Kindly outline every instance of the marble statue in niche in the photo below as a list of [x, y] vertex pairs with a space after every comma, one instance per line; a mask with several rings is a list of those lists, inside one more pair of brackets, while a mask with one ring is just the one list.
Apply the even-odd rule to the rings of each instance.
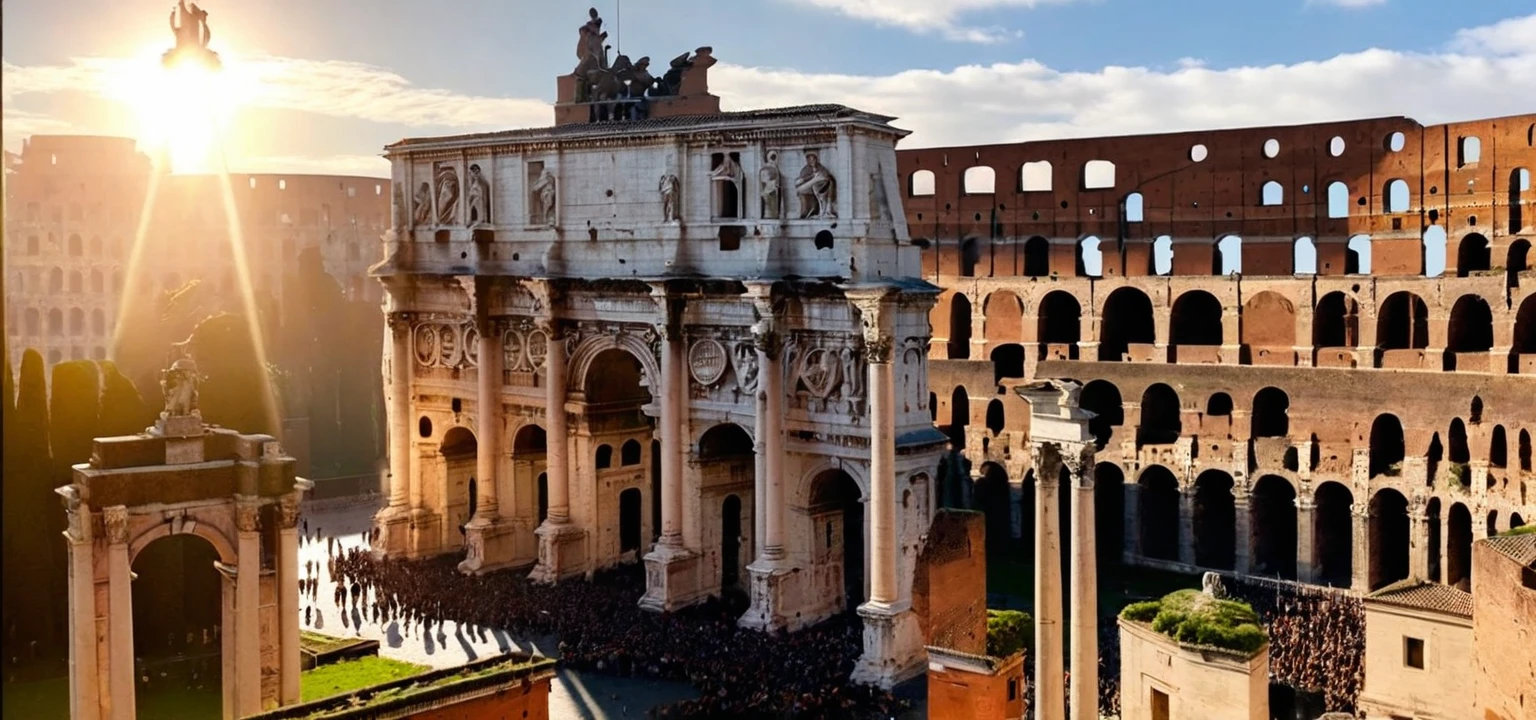
[[800, 200], [800, 218], [836, 218], [836, 181], [827, 168], [819, 162], [819, 152], [806, 152], [806, 164], [796, 179], [796, 192]]
[[671, 222], [680, 220], [680, 182], [678, 176], [669, 173], [661, 176], [659, 187], [659, 191], [661, 195], [663, 222]]
[[738, 159], [738, 153], [715, 153], [712, 159], [713, 167], [710, 177], [713, 190], [712, 216], [718, 218], [739, 218], [743, 216], [742, 195], [744, 173]]
[[557, 179], [549, 169], [543, 169], [531, 189], [534, 202], [533, 207], [536, 211], [530, 219], [533, 225], [555, 226], [556, 217], [557, 195]]
[[467, 225], [471, 227], [490, 224], [490, 192], [489, 185], [478, 164], [470, 164], [466, 193]]
[[436, 171], [437, 220], [439, 225], [452, 225], [456, 215], [457, 203], [460, 192], [458, 174], [452, 166], [443, 166]]
[[778, 159], [778, 151], [768, 151], [766, 161], [758, 171], [759, 195], [761, 202], [761, 217], [765, 219], [780, 219], [782, 214], [782, 201], [781, 197], [782, 175], [777, 165]]
[[422, 181], [413, 197], [413, 226], [427, 225], [431, 223], [433, 203], [432, 190], [429, 182]]

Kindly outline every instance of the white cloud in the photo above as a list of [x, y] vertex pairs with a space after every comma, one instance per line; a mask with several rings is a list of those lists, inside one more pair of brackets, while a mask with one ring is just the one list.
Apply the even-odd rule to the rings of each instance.
[[1012, 7], [1033, 7], [1044, 4], [1070, 2], [1074, 0], [791, 0], [792, 2], [832, 11], [851, 18], [870, 21], [882, 26], [893, 26], [919, 33], [938, 33], [950, 40], [977, 43], [994, 43], [1021, 36], [1019, 31], [996, 27], [974, 27], [959, 24], [960, 17], [968, 13]]
[[1532, 112], [1530, 100], [1536, 93], [1536, 15], [1458, 33], [1445, 51], [1419, 53], [1372, 49], [1289, 65], [1213, 68], [1183, 61], [1169, 71], [1142, 67], [1109, 67], [1093, 72], [1063, 72], [1032, 60], [985, 66], [964, 66], [947, 71], [909, 70], [886, 76], [811, 74], [783, 69], [718, 66], [712, 73], [712, 84], [730, 110], [816, 102], [835, 102], [899, 117], [898, 125], [916, 131], [906, 144], [925, 146], [1192, 130], [1197, 129], [1301, 123], [1405, 114], [1424, 123]]
[[[790, 69], [719, 65], [711, 71], [712, 89], [730, 110], [830, 101], [899, 117], [897, 125], [916, 131], [903, 146], [927, 146], [1177, 131], [1406, 115], [1425, 123], [1529, 113], [1536, 90], [1536, 15], [1455, 32], [1442, 49], [1420, 52], [1372, 49], [1288, 65], [1215, 68], [1184, 58], [1166, 68], [1108, 67], [1092, 72], [1063, 72], [1034, 60], [942, 70], [915, 69], [877, 76], [805, 73]], [[356, 63], [261, 57], [238, 62], [262, 82], [247, 104], [423, 129], [422, 134], [448, 129], [465, 132], [545, 125], [552, 120], [548, 103], [539, 100], [466, 95], [439, 88], [418, 87], [397, 72]], [[91, 117], [45, 116], [16, 107], [34, 95], [80, 90], [100, 95], [114, 60], [91, 57], [62, 66], [21, 67], [4, 64], [5, 138], [8, 147], [27, 133], [100, 131]], [[236, 171], [380, 173], [385, 169], [373, 146], [338, 145], [330, 157], [244, 157]]]

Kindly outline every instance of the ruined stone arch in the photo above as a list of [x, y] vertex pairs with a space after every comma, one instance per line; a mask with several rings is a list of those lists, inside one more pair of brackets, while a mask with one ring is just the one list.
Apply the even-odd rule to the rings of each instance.
[[1314, 582], [1347, 588], [1352, 585], [1353, 565], [1353, 544], [1354, 540], [1352, 507], [1354, 503], [1353, 493], [1345, 484], [1335, 481], [1323, 481], [1315, 487], [1312, 538], [1314, 557]]
[[1120, 287], [1108, 295], [1099, 313], [1100, 319], [1098, 357], [1099, 361], [1119, 362], [1128, 351], [1130, 345], [1149, 345], [1155, 342], [1154, 318], [1151, 300], [1145, 293], [1135, 287]]
[[1476, 232], [1465, 235], [1458, 244], [1456, 269], [1458, 277], [1466, 277], [1475, 272], [1487, 271], [1491, 269], [1491, 245], [1486, 237], [1480, 233]]
[[598, 446], [595, 451], [595, 466], [597, 470], [610, 469], [613, 465], [613, 447], [609, 444], [605, 443]]
[[1455, 358], [1451, 353], [1487, 352], [1493, 346], [1493, 315], [1488, 303], [1481, 295], [1468, 294], [1460, 297], [1453, 306], [1449, 319], [1447, 341], [1446, 369], [1455, 370]]
[[823, 479], [823, 475], [829, 476], [833, 473], [841, 472], [847, 475], [858, 489], [860, 499], [867, 498], [869, 490], [867, 471], [867, 463], [856, 463], [846, 462], [840, 458], [822, 457], [807, 468], [795, 485], [795, 489], [792, 499], [794, 504], [803, 510], [812, 508], [817, 481]]
[[984, 296], [983, 305], [983, 314], [985, 318], [985, 338], [989, 343], [1014, 343], [1022, 341], [1022, 327], [1023, 303], [1015, 293], [1009, 290], [996, 290]]
[[1281, 348], [1288, 349], [1296, 345], [1296, 308], [1291, 300], [1278, 292], [1266, 290], [1253, 295], [1243, 304], [1241, 330], [1242, 344], [1258, 348]]
[[1297, 575], [1297, 549], [1296, 490], [1291, 481], [1277, 474], [1265, 474], [1254, 483], [1250, 496], [1250, 522], [1251, 572], [1258, 575], [1275, 576], [1286, 579], [1295, 579]]
[[[741, 425], [731, 422], [720, 422], [706, 426], [696, 437], [692, 445], [698, 458], [703, 459], [717, 459], [751, 455], [755, 452], [755, 440], [751, 432]], [[702, 422], [695, 425], [704, 425]]]
[[1408, 291], [1399, 291], [1387, 297], [1378, 310], [1377, 335], [1377, 348], [1384, 350], [1407, 349], [1422, 349], [1428, 347], [1428, 307], [1418, 295]]
[[1314, 311], [1313, 326], [1313, 345], [1317, 348], [1351, 348], [1359, 346], [1359, 304], [1353, 296], [1341, 291], [1334, 291], [1323, 296]]
[[[151, 519], [153, 523], [140, 530], [128, 543], [129, 565], [133, 563], [144, 549], [156, 540], [178, 534], [191, 534], [207, 542], [213, 547], [221, 562], [232, 565], [237, 562], [238, 556], [235, 542], [229, 538], [222, 527], [234, 525], [234, 519], [226, 509], [216, 507], [212, 510], [188, 513], [182, 523], [164, 522], [159, 516], [131, 515], [137, 525]], [[188, 529], [186, 521], [192, 521], [192, 527]]]
[[1530, 257], [1531, 243], [1523, 238], [1516, 238], [1508, 247], [1506, 258], [1505, 267], [1509, 277], [1507, 283], [1509, 287], [1518, 287], [1518, 274], [1530, 268]]
[[1188, 290], [1177, 297], [1172, 308], [1169, 332], [1169, 344], [1175, 346], [1186, 345], [1220, 346], [1224, 340], [1222, 303], [1212, 294], [1203, 290]]
[[586, 388], [594, 360], [605, 351], [616, 349], [628, 353], [639, 363], [641, 370], [641, 386], [649, 391], [653, 386], [654, 379], [660, 377], [658, 361], [650, 346], [636, 332], [623, 332], [618, 334], [596, 333], [581, 339], [570, 353], [567, 376], [575, 387]]

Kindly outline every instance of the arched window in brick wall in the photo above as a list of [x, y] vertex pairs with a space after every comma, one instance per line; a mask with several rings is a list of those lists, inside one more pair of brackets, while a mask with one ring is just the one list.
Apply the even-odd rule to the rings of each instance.
[[1378, 312], [1377, 333], [1377, 347], [1386, 350], [1427, 348], [1428, 342], [1428, 311], [1424, 301], [1412, 292], [1401, 291], [1391, 295], [1382, 303]]
[[1297, 547], [1296, 493], [1290, 482], [1279, 476], [1269, 475], [1260, 478], [1255, 484], [1250, 497], [1250, 526], [1251, 538], [1247, 539], [1253, 549], [1251, 570], [1254, 574], [1289, 579], [1296, 579]]
[[611, 445], [603, 444], [598, 446], [595, 453], [595, 467], [600, 470], [612, 467], [612, 461], [613, 449]]
[[1466, 427], [1465, 423], [1459, 418], [1454, 418], [1449, 426], [1448, 439], [1448, 459], [1451, 463], [1464, 465], [1470, 462], [1471, 458]]
[[1234, 482], [1229, 473], [1213, 469], [1202, 472], [1195, 482], [1192, 509], [1192, 531], [1194, 542], [1195, 564], [1200, 567], [1227, 570], [1234, 569], [1234, 550], [1238, 540], [1235, 535], [1235, 505], [1233, 495]]
[[1530, 268], [1530, 257], [1531, 243], [1524, 239], [1516, 239], [1509, 246], [1505, 265], [1507, 273], [1507, 286], [1513, 288], [1519, 286], [1519, 274]]
[[71, 293], [82, 293], [84, 290], [84, 284], [83, 275], [78, 271], [71, 271], [69, 275], [68, 290]]
[[994, 437], [1004, 430], [1005, 424], [1005, 410], [1001, 400], [995, 398], [989, 401], [986, 413], [986, 426], [989, 431]]
[[1313, 345], [1317, 348], [1352, 348], [1359, 346], [1358, 321], [1359, 311], [1357, 301], [1339, 290], [1327, 294], [1319, 302], [1314, 314], [1313, 327]]
[[1466, 505], [1459, 502], [1452, 504], [1447, 519], [1447, 532], [1446, 583], [1470, 593], [1471, 569], [1472, 521], [1471, 514]]
[[1150, 271], [1155, 275], [1166, 276], [1171, 274], [1173, 266], [1174, 250], [1172, 236], [1163, 235], [1156, 238], [1152, 244], [1151, 261]]
[[1480, 295], [1464, 295], [1454, 304], [1449, 321], [1445, 362], [1445, 370], [1455, 370], [1457, 366], [1457, 353], [1479, 354], [1489, 352], [1493, 343], [1493, 319], [1489, 305]]
[[1273, 349], [1279, 352], [1289, 352], [1296, 344], [1296, 306], [1286, 297], [1275, 291], [1262, 291], [1250, 297], [1243, 305], [1241, 330], [1242, 344], [1248, 347], [1250, 352], [1258, 348]]
[[1402, 494], [1392, 488], [1383, 488], [1376, 491], [1370, 502], [1368, 547], [1371, 553], [1368, 577], [1369, 589], [1374, 590], [1408, 577], [1410, 545], [1408, 510], [1408, 502]]
[[1289, 435], [1289, 397], [1284, 391], [1274, 387], [1265, 387], [1254, 396], [1251, 435], [1256, 438], [1267, 437], [1284, 437]]
[[1350, 210], [1350, 194], [1348, 186], [1342, 182], [1336, 181], [1329, 184], [1327, 188], [1327, 217], [1331, 219], [1348, 218]]
[[1346, 274], [1371, 274], [1372, 268], [1372, 242], [1369, 235], [1359, 234], [1350, 238], [1346, 247]]
[[1102, 250], [1102, 243], [1098, 237], [1090, 235], [1082, 239], [1078, 245], [1076, 272], [1077, 277], [1104, 277], [1104, 254]]
[[1095, 413], [1095, 417], [1089, 421], [1089, 430], [1094, 436], [1099, 449], [1106, 447], [1112, 438], [1115, 428], [1124, 425], [1124, 414], [1122, 398], [1118, 387], [1106, 380], [1094, 380], [1085, 385], [1081, 392], [1079, 401], [1081, 408]]
[[1424, 273], [1426, 277], [1437, 277], [1443, 274], [1446, 268], [1448, 243], [1446, 231], [1443, 227], [1435, 225], [1425, 229], [1423, 236], [1423, 257]]
[[1223, 344], [1223, 311], [1221, 303], [1216, 297], [1202, 290], [1191, 290], [1180, 295], [1173, 305], [1169, 333], [1169, 344], [1176, 346], [1218, 346]]
[[1351, 510], [1354, 500], [1352, 492], [1340, 482], [1325, 481], [1318, 486], [1314, 494], [1315, 502], [1312, 537], [1315, 561], [1314, 570], [1314, 581], [1348, 589], [1351, 584], [1353, 564], [1353, 519]]
[[1020, 192], [1045, 192], [1053, 190], [1053, 169], [1050, 161], [1037, 161], [1033, 162], [1027, 162], [1021, 167], [1020, 176]]
[[1171, 471], [1159, 465], [1153, 465], [1144, 469], [1138, 481], [1138, 519], [1141, 556], [1152, 559], [1177, 561], [1179, 552], [1179, 512], [1180, 494], [1177, 480]]
[[1068, 359], [1077, 359], [1077, 344], [1080, 340], [1081, 324], [1081, 307], [1076, 298], [1068, 292], [1058, 290], [1048, 293], [1040, 302], [1037, 312], [1037, 339], [1041, 346], [1041, 358], [1055, 357], [1055, 352], [1063, 352]]
[[1303, 236], [1295, 241], [1293, 245], [1293, 273], [1297, 275], [1313, 275], [1317, 273], [1317, 255], [1314, 241], [1309, 237]]
[[1369, 472], [1372, 477], [1379, 475], [1398, 476], [1401, 471], [1401, 464], [1405, 456], [1405, 444], [1401, 421], [1394, 415], [1387, 412], [1376, 417], [1372, 425], [1369, 438], [1370, 461]]
[[1182, 435], [1181, 407], [1178, 394], [1168, 384], [1156, 383], [1147, 388], [1141, 399], [1141, 419], [1137, 432], [1139, 444], [1169, 444], [1175, 442]]
[[1529, 169], [1521, 167], [1511, 171], [1508, 194], [1509, 228], [1511, 232], [1519, 232], [1525, 227], [1529, 219], [1525, 217], [1522, 203], [1529, 194], [1531, 187], [1531, 173]]
[[1261, 189], [1260, 204], [1264, 206], [1279, 206], [1284, 204], [1284, 190], [1282, 185], [1278, 181], [1270, 180], [1263, 184]]
[[1488, 460], [1490, 467], [1505, 469], [1508, 463], [1507, 434], [1503, 425], [1496, 425], [1491, 434], [1489, 443]]
[[1106, 160], [1090, 160], [1084, 163], [1081, 188], [1085, 190], [1106, 189], [1116, 187], [1116, 167], [1114, 163]]
[[1130, 223], [1144, 222], [1144, 199], [1142, 194], [1138, 192], [1132, 192], [1126, 196], [1122, 204], [1122, 216], [1125, 222]]
[[981, 246], [978, 238], [967, 238], [961, 242], [960, 265], [960, 276], [965, 277], [976, 277], [977, 267], [981, 262], [982, 258]]
[[1213, 255], [1212, 275], [1220, 275], [1242, 274], [1242, 238], [1235, 235], [1228, 235], [1217, 241]]
[[995, 193], [995, 171], [990, 167], [985, 165], [968, 168], [963, 175], [963, 192], [968, 195], [991, 194]]
[[1411, 204], [1411, 197], [1409, 185], [1404, 179], [1391, 179], [1386, 183], [1384, 190], [1385, 212], [1390, 213], [1403, 213], [1408, 212]]
[[633, 439], [629, 439], [621, 446], [620, 455], [620, 463], [624, 466], [631, 466], [641, 464], [641, 444]]
[[62, 293], [64, 290], [64, 274], [61, 268], [55, 267], [50, 270], [48, 287], [50, 293]]
[[935, 195], [936, 189], [936, 181], [935, 174], [929, 170], [917, 170], [910, 175], [908, 186], [909, 195], [913, 197], [927, 197]]
[[1536, 355], [1536, 295], [1528, 295], [1522, 302], [1517, 313], [1513, 336], [1513, 352], [1518, 365], [1519, 355]]
[[958, 450], [963, 450], [965, 446], [965, 429], [970, 419], [970, 410], [968, 393], [963, 385], [957, 385], [952, 392], [948, 433], [953, 447]]
[[86, 317], [82, 308], [71, 308], [69, 315], [69, 335], [78, 337], [85, 334], [86, 324]]

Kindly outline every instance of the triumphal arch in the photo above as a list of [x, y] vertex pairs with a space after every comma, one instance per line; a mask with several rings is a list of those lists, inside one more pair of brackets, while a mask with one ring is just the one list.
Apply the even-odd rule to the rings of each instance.
[[137, 653], [134, 604], [135, 563], [149, 546], [177, 536], [190, 536], [211, 547], [213, 569], [223, 578], [217, 635], [220, 646], [223, 718], [237, 718], [300, 701], [300, 662], [298, 540], [299, 502], [311, 483], [295, 476], [296, 463], [271, 435], [248, 435], [204, 424], [197, 408], [197, 368], [191, 357], [180, 357], [164, 374], [168, 406], [153, 427], [138, 435], [94, 439], [91, 462], [74, 466], [74, 482], [58, 489], [68, 513], [70, 636], [69, 640], [71, 717], [77, 720], [130, 720], [136, 716]]
[[932, 427], [927, 386], [928, 315], [938, 289], [918, 279], [917, 249], [909, 244], [895, 168], [895, 144], [906, 134], [884, 117], [832, 104], [726, 113], [706, 87], [711, 49], [680, 55], [661, 78], [649, 74], [649, 58], [607, 57], [597, 13], [581, 30], [576, 71], [560, 79], [555, 127], [401, 141], [387, 148], [396, 188], [393, 235], [375, 272], [387, 290], [391, 477], [389, 505], [377, 517], [379, 552], [405, 558], [463, 552], [465, 572], [524, 566], [540, 581], [556, 581], [629, 561], [646, 564], [645, 608], [667, 611], [737, 587], [751, 594], [745, 627], [796, 630], [857, 604], [867, 624], [861, 679], [888, 683], [921, 667], [921, 642], [909, 603], [915, 554], [932, 512], [931, 475], [946, 440]]

